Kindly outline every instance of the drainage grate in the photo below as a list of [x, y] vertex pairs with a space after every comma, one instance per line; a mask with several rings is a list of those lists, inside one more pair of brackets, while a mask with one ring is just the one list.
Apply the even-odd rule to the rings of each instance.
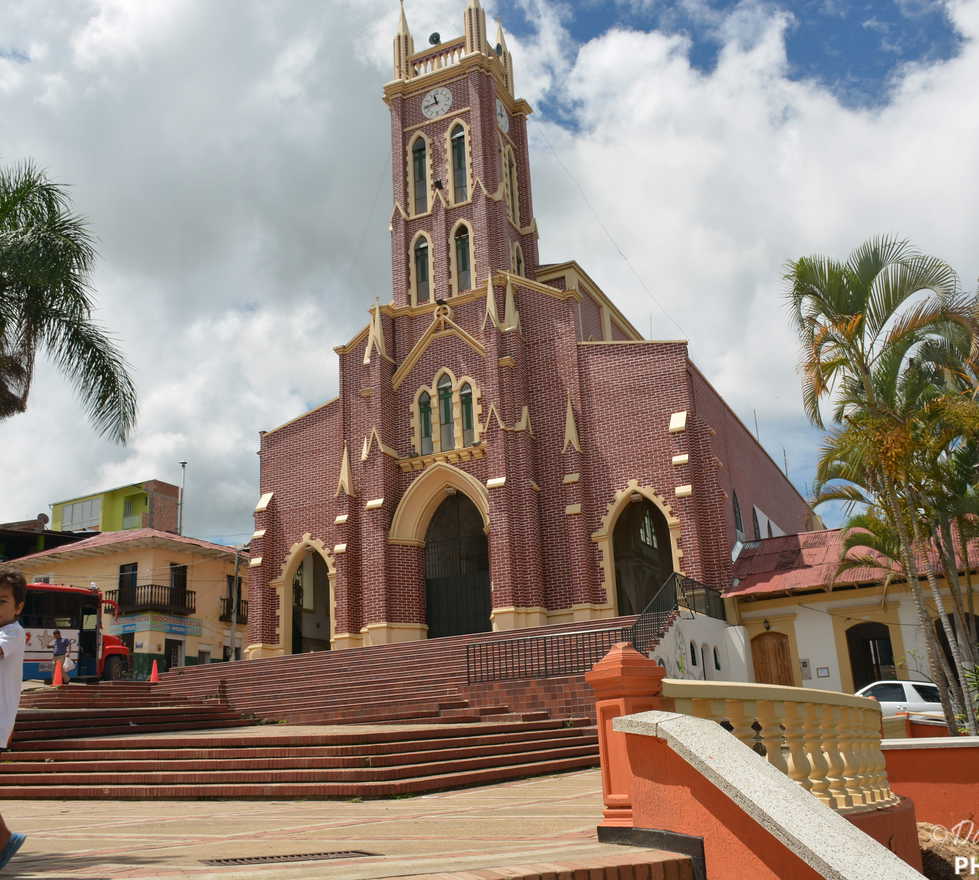
[[376, 856], [380, 854], [358, 851], [337, 851], [335, 852], [313, 853], [286, 855], [200, 860], [202, 864], [213, 866], [250, 865], [259, 864], [296, 862], [343, 859]]

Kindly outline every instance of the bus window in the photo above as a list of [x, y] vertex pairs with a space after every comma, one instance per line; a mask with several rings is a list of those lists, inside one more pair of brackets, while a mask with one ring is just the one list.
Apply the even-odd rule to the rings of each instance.
[[98, 612], [96, 611], [86, 610], [83, 614], [81, 629], [86, 630], [96, 630], [98, 627]]

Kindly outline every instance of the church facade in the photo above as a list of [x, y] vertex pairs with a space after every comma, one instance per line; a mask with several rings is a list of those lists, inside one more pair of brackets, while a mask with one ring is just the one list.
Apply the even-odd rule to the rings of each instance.
[[510, 630], [637, 613], [674, 570], [719, 590], [730, 585], [736, 542], [803, 530], [812, 524], [809, 506], [694, 365], [682, 340], [646, 341], [576, 262], [541, 265], [531, 186], [526, 122], [532, 108], [515, 96], [512, 60], [501, 29], [491, 43], [479, 0], [469, 0], [462, 37], [416, 52], [403, 11], [394, 46], [394, 78], [383, 91], [391, 116], [393, 185], [391, 302], [371, 308], [368, 325], [338, 352], [340, 396], [260, 437], [261, 489], [251, 547], [248, 657], [372, 645], [489, 630]]

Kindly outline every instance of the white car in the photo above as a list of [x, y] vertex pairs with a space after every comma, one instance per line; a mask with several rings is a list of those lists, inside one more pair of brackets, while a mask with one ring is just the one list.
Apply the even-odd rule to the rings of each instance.
[[919, 681], [905, 681], [892, 680], [874, 682], [856, 691], [856, 695], [875, 698], [880, 704], [883, 716], [890, 717], [900, 713], [934, 713], [943, 714], [937, 686], [929, 682]]

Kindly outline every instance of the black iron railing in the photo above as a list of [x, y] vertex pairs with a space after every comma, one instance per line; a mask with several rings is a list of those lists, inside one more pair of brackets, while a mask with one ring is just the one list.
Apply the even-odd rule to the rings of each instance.
[[618, 642], [627, 642], [642, 654], [651, 652], [682, 608], [724, 619], [724, 608], [720, 593], [674, 571], [664, 582], [631, 626], [577, 631], [471, 644], [467, 646], [467, 677], [470, 684], [485, 682], [581, 674], [589, 669]]
[[146, 611], [154, 611], [178, 615], [190, 615], [196, 612], [196, 592], [182, 588], [157, 584], [134, 585], [130, 584], [105, 593], [106, 599], [117, 602], [121, 614]]
[[[234, 608], [232, 601], [227, 597], [220, 598], [221, 606], [219, 620], [223, 622], [231, 622]], [[245, 624], [248, 622], [248, 604], [247, 600], [239, 600], [237, 612], [237, 624]]]

